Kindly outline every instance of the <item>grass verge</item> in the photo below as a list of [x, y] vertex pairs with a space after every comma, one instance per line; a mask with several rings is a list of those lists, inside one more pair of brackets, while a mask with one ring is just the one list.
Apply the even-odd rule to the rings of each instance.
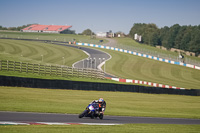
[[4, 39], [0, 39], [0, 60], [10, 60], [26, 62], [34, 63], [38, 64], [42, 64], [61, 65], [65, 65], [72, 66], [72, 64], [80, 60], [88, 57], [86, 54], [79, 49], [63, 46], [50, 44], [38, 42], [30, 41], [14, 40]]
[[65, 113], [78, 114], [83, 111], [86, 106], [93, 100], [102, 97], [106, 100], [107, 104], [107, 108], [105, 114], [106, 115], [133, 116], [156, 117], [181, 118], [193, 118], [200, 119], [200, 97], [190, 96], [165, 95], [151, 94], [132, 93], [124, 92], [115, 92], [93, 91], [81, 91], [71, 90], [49, 89], [44, 89], [12, 87], [0, 87], [0, 111], [12, 111], [35, 112], [60, 113]]
[[[168, 50], [164, 50], [151, 46], [144, 44], [139, 43], [130, 38], [114, 38], [117, 42], [117, 47], [118, 47], [129, 50], [135, 50], [135, 49], [139, 51], [144, 51], [142, 52], [150, 55], [158, 56], [159, 55], [163, 57], [163, 58], [167, 58], [178, 59], [176, 58], [180, 55], [179, 54], [178, 52], [172, 52]], [[192, 56], [184, 55], [185, 57], [185, 62], [188, 63], [194, 63], [199, 65], [200, 61], [200, 58]]]
[[5, 126], [0, 126], [0, 131], [4, 133], [11, 133], [9, 132], [16, 133], [36, 133], [34, 132], [41, 133], [64, 133], [62, 132], [69, 133], [67, 132], [74, 133], [90, 133], [88, 132], [97, 133], [102, 133], [106, 132], [113, 133], [156, 133], [187, 133], [189, 132], [194, 133], [198, 133], [200, 129], [200, 126], [198, 125], [171, 125], [153, 124], [126, 124], [126, 125], [106, 126], [99, 126], [79, 125], [56, 126], [48, 125], [50, 126], [40, 125], [22, 126], [23, 125], [13, 126], [9, 126], [11, 125]]
[[189, 68], [183, 66], [175, 65], [146, 58], [140, 57], [133, 55], [125, 53], [109, 50], [103, 49], [99, 49], [102, 51], [109, 53], [112, 57], [112, 59], [106, 62], [106, 72], [107, 72], [122, 78], [139, 80], [168, 85], [185, 88], [190, 89], [200, 89], [200, 71], [195, 69]]
[[107, 79], [102, 79], [88, 78], [72, 77], [71, 76], [67, 77], [63, 77], [54, 75], [54, 76], [47, 75], [43, 75], [28, 73], [24, 73], [26, 72], [22, 73], [18, 72], [8, 71], [4, 70], [6, 71], [0, 71], [0, 75], [5, 76], [12, 76], [17, 77], [30, 78], [45, 79], [60, 80], [64, 80], [79, 81], [92, 82], [107, 83], [125, 84], [127, 83], [119, 82]]
[[[19, 32], [10, 32], [0, 31], [0, 37], [11, 38], [26, 39], [30, 39], [45, 40], [58, 41], [69, 42], [69, 41], [73, 42], [75, 40], [77, 42], [92, 43], [96, 44], [100, 44], [99, 40], [103, 40], [102, 39], [96, 38], [92, 38], [89, 36], [82, 35], [66, 34], [60, 34], [44, 33], [35, 33]], [[107, 40], [103, 39], [105, 43], [106, 41], [107, 43]]]

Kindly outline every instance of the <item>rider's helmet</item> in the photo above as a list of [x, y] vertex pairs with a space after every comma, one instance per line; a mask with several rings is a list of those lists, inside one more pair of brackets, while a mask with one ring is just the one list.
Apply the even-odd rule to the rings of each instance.
[[101, 103], [105, 100], [103, 98], [99, 98], [98, 102]]

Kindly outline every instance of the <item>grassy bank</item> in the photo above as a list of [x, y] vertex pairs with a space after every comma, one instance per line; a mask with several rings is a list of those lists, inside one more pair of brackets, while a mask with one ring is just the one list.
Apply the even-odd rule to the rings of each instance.
[[[146, 54], [153, 55], [159, 57], [165, 58], [168, 59], [172, 59], [177, 60], [177, 58], [179, 55], [179, 53], [177, 52], [172, 52], [169, 50], [164, 50], [151, 46], [145, 44], [141, 44], [137, 42], [130, 38], [114, 38], [117, 42], [117, 47], [125, 49], [134, 51], [135, 50], [139, 51]], [[188, 63], [193, 63], [197, 65], [200, 65], [200, 58], [192, 56], [184, 55], [185, 57], [185, 62]]]
[[79, 91], [52, 89], [43, 89], [29, 88], [7, 87], [0, 87], [0, 111], [14, 111], [37, 112], [60, 113], [65, 113], [78, 114], [84, 110], [88, 103], [97, 98], [102, 97], [106, 100], [107, 104], [105, 115], [133, 116], [156, 117], [162, 117], [185, 118], [200, 118], [200, 98], [192, 96], [165, 95], [133, 93], [123, 92], [83, 91]]
[[75, 62], [88, 57], [86, 54], [79, 49], [77, 49], [69, 47], [62, 46], [50, 44], [37, 42], [31, 41], [11, 40], [7, 39], [0, 39], [0, 60], [9, 60], [27, 62], [39, 64], [46, 64], [63, 65], [72, 66], [73, 62], [74, 64]]
[[181, 87], [191, 89], [200, 89], [200, 71], [198, 70], [189, 68], [182, 66], [175, 65], [163, 62], [161, 62], [149, 59], [140, 57], [133, 55], [115, 51], [103, 49], [99, 49], [108, 53], [112, 56], [112, 59], [106, 62], [106, 72], [107, 72], [122, 78], [139, 80], [158, 83], [179, 87]]
[[[119, 82], [107, 79], [101, 79], [89, 78], [73, 77], [71, 76], [65, 77], [53, 75], [52, 76], [48, 75], [43, 75], [28, 73], [24, 73], [9, 71], [0, 71], [0, 75], [5, 76], [10, 76], [19, 77], [30, 78], [45, 79], [60, 80], [65, 80], [78, 81], [93, 82], [108, 83], [124, 84], [128, 84], [127, 83]], [[140, 84], [135, 84], [138, 85]]]
[[[175, 65], [170, 64], [149, 59], [136, 56], [119, 52], [109, 50], [101, 49], [101, 50], [109, 53], [113, 58], [106, 63], [106, 72], [110, 73], [122, 78], [139, 80], [168, 85], [185, 88], [191, 89], [199, 89], [200, 83], [200, 71], [193, 69], [181, 66]], [[0, 55], [1, 53], [0, 59], [6, 60], [10, 60], [26, 62], [41, 64], [66, 65], [71, 66], [75, 62], [82, 59], [87, 57], [87, 55], [78, 49], [44, 43], [40, 43], [32, 41], [9, 40], [5, 39], [0, 39]], [[6, 73], [4, 71], [4, 76]]]
[[[100, 43], [99, 40], [103, 40], [102, 39], [94, 38], [91, 39], [90, 36], [81, 35], [67, 34], [60, 34], [44, 33], [35, 33], [19, 32], [10, 32], [0, 31], [0, 37], [11, 38], [28, 39], [46, 40], [56, 41], [60, 41], [67, 42], [71, 41], [90, 43], [98, 44]], [[103, 39], [104, 41], [104, 42], [108, 42], [107, 41]]]
[[9, 132], [16, 133], [36, 133], [34, 132], [41, 133], [62, 133], [64, 132], [69, 133], [67, 132], [74, 133], [90, 133], [88, 132], [97, 133], [102, 133], [106, 132], [113, 133], [162, 133], [186, 133], [190, 132], [194, 133], [198, 133], [200, 129], [200, 126], [198, 125], [170, 125], [152, 124], [125, 124], [127, 125], [108, 126], [99, 126], [79, 125], [56, 126], [48, 125], [50, 126], [40, 125], [22, 126], [23, 125], [13, 126], [0, 126], [0, 128], [1, 132], [6, 133], [11, 133]]

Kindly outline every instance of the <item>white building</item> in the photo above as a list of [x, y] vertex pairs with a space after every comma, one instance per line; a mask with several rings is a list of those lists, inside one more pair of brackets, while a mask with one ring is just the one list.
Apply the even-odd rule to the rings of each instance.
[[134, 40], [141, 42], [142, 40], [142, 36], [137, 34], [138, 33], [134, 34]]
[[97, 31], [96, 36], [101, 37], [107, 37], [107, 32], [98, 32]]

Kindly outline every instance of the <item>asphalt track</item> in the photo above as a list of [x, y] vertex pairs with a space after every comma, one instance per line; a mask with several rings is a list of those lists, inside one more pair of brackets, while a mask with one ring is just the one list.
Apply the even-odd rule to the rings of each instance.
[[[98, 69], [101, 70], [101, 66], [107, 61], [110, 59], [111, 59], [111, 55], [109, 55], [109, 54], [99, 50], [89, 48], [85, 47], [81, 47], [76, 45], [72, 45], [64, 43], [51, 43], [53, 44], [65, 46], [70, 47], [76, 48], [81, 50], [85, 52], [89, 57], [87, 58], [77, 62], [73, 64], [73, 67], [82, 68], [94, 69]], [[105, 72], [105, 77], [114, 77], [116, 76], [106, 73]], [[104, 67], [103, 68], [104, 70]]]
[[79, 49], [85, 52], [89, 57], [80, 61], [79, 61], [75, 63], [74, 62], [74, 67], [82, 68], [86, 68], [97, 69], [100, 64], [110, 59], [111, 58], [109, 54], [106, 53], [99, 50], [83, 47], [82, 47], [75, 45], [71, 45], [60, 43], [54, 43], [52, 44], [67, 46], [67, 47], [71, 47]]
[[138, 123], [149, 124], [200, 124], [200, 119], [192, 119], [172, 118], [162, 118], [144, 117], [138, 117], [118, 116], [104, 116], [104, 119], [102, 120], [98, 119], [84, 118], [79, 119], [77, 114], [66, 114], [46, 113], [39, 113], [19, 112], [6, 112], [0, 111], [0, 121], [5, 121], [24, 122], [50, 122], [69, 123], [99, 123], [118, 124]]

